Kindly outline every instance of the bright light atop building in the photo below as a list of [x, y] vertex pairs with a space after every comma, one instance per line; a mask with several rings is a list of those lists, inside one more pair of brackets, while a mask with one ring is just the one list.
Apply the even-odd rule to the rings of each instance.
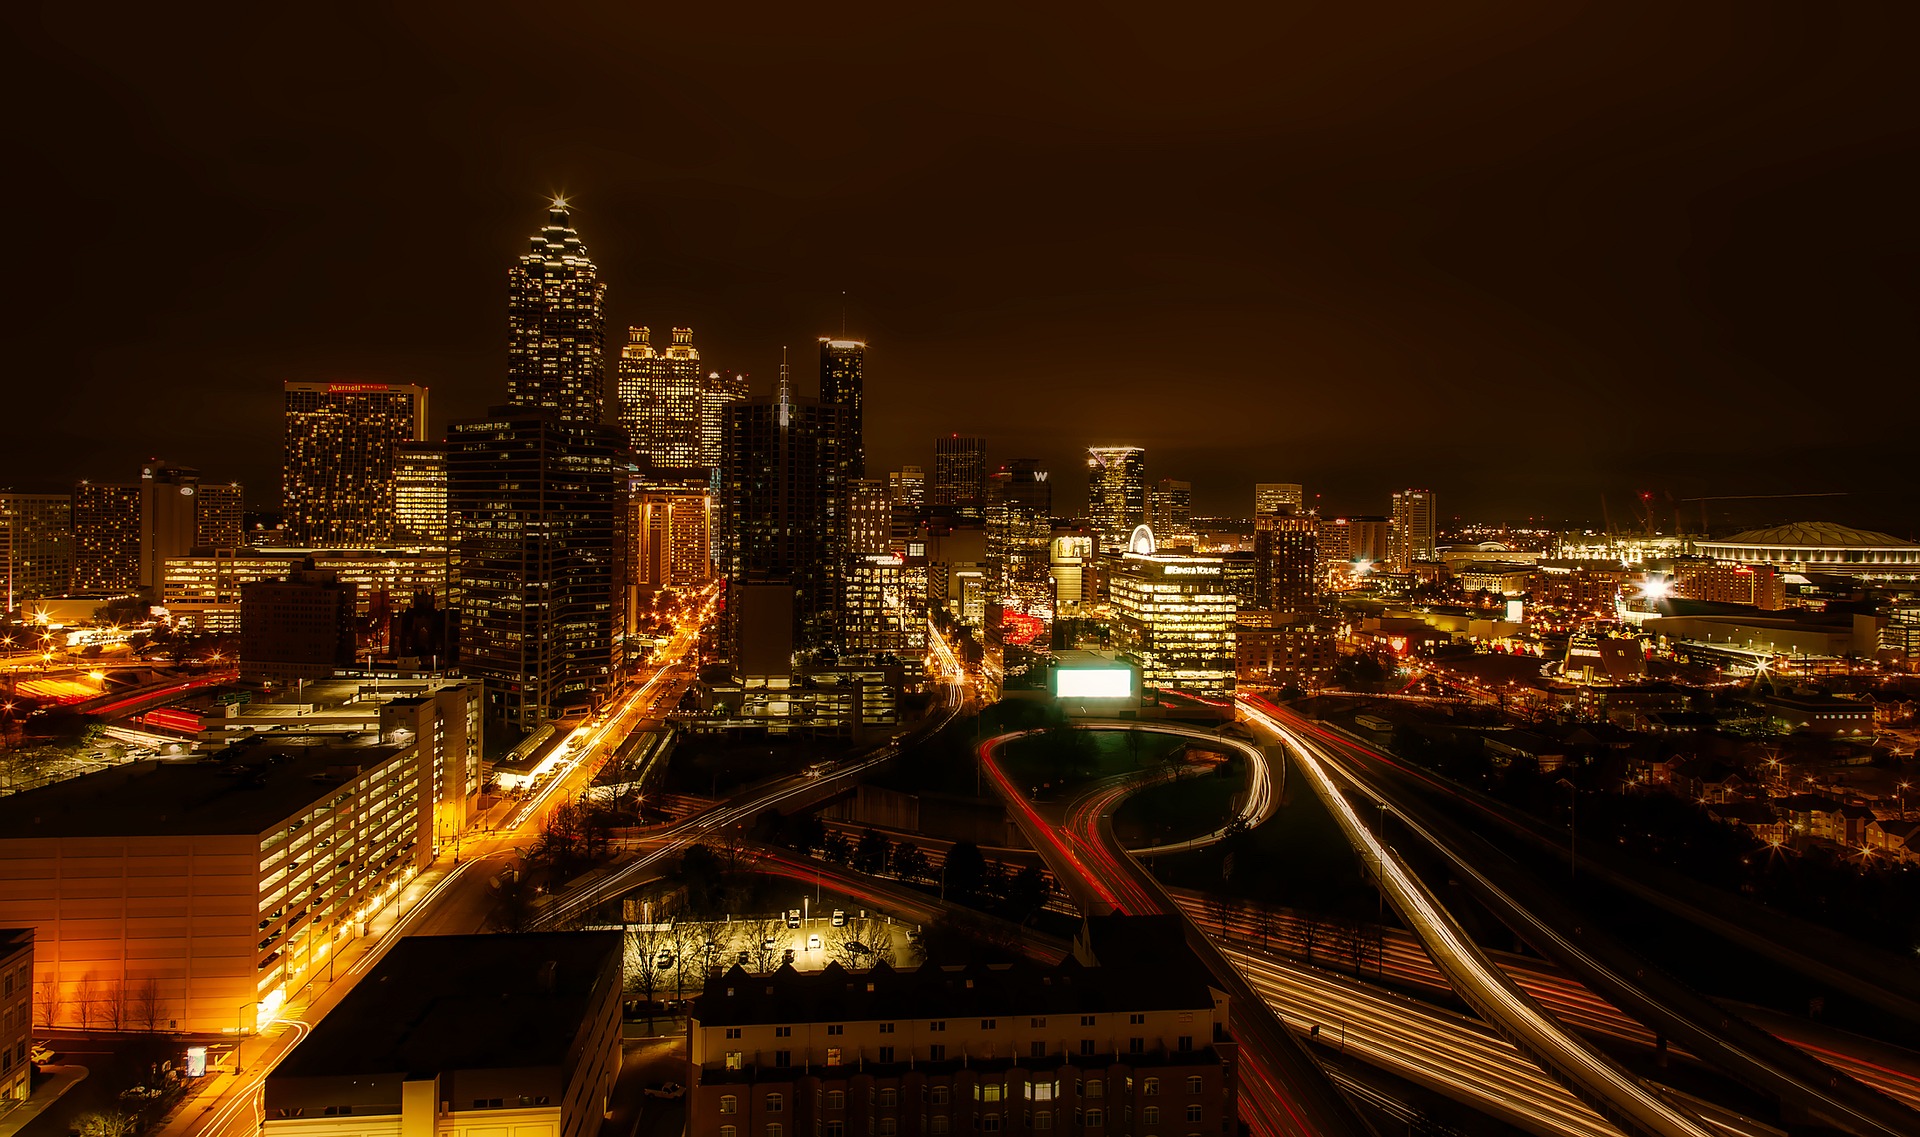
[[1054, 669], [1055, 696], [1059, 698], [1128, 698], [1133, 696], [1131, 669], [1124, 667], [1085, 667], [1075, 668], [1062, 667]]

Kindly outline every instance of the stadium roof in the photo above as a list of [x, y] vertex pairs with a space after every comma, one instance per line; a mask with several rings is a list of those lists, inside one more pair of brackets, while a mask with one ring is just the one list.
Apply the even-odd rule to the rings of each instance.
[[1753, 545], [1827, 547], [1909, 547], [1912, 543], [1882, 532], [1857, 529], [1829, 522], [1797, 522], [1760, 529], [1749, 530], [1721, 540], [1704, 542], [1713, 545]]

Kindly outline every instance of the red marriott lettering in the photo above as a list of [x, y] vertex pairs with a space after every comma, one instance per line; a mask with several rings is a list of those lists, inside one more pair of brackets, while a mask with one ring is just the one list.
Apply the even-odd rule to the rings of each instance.
[[329, 384], [327, 389], [329, 393], [349, 393], [382, 392], [392, 390], [391, 385], [382, 383], [360, 383], [356, 384], [342, 383]]

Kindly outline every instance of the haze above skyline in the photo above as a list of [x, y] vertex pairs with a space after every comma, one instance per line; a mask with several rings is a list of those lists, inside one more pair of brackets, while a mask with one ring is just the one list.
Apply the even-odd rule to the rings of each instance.
[[432, 388], [434, 430], [504, 399], [506, 271], [561, 189], [609, 289], [608, 359], [632, 324], [692, 326], [705, 363], [771, 384], [784, 343], [810, 391], [815, 337], [847, 331], [869, 340], [867, 435], [871, 470], [930, 463], [936, 433], [985, 434], [993, 461], [1032, 454], [1055, 470], [1062, 513], [1080, 505], [1086, 444], [1145, 445], [1149, 475], [1193, 481], [1196, 512], [1245, 513], [1252, 481], [1302, 481], [1334, 512], [1384, 512], [1392, 488], [1433, 487], [1447, 516], [1598, 518], [1603, 491], [1623, 525], [1627, 496], [1848, 491], [1846, 498], [1755, 503], [1743, 520], [1815, 516], [1915, 534], [1912, 420], [1920, 192], [1905, 12], [1653, 10], [1487, 4], [1381, 14], [1286, 6], [1249, 21], [1028, 13], [1009, 37], [994, 16], [615, 13], [552, 19], [502, 6], [412, 7], [362, 20], [331, 11], [252, 12], [240, 23], [138, 9], [106, 22], [54, 7], [15, 17], [10, 88], [29, 165], [6, 189], [21, 235], [10, 280], [14, 382], [32, 384], [33, 430], [19, 433], [0, 483], [35, 488], [128, 477], [152, 454], [245, 482], [254, 505], [278, 498], [281, 380], [424, 382]]

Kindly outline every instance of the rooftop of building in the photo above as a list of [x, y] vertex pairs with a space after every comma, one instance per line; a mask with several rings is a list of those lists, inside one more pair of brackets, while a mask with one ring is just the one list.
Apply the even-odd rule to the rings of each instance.
[[1704, 546], [1741, 545], [1866, 548], [1911, 547], [1913, 543], [1883, 532], [1858, 529], [1829, 522], [1796, 522], [1746, 531], [1721, 540], [1701, 541]]
[[194, 759], [138, 761], [0, 798], [0, 838], [262, 834], [329, 793], [333, 785], [392, 758], [405, 748], [370, 741], [356, 744], [299, 737], [262, 739], [239, 742], [218, 753]]
[[406, 937], [394, 946], [366, 978], [281, 1062], [267, 1080], [397, 1074], [425, 1076], [456, 1070], [516, 1069], [561, 1066], [594, 1007], [597, 986], [610, 967], [617, 980], [623, 947], [621, 935], [613, 931]]
[[899, 970], [881, 962], [868, 972], [853, 973], [834, 963], [819, 971], [801, 973], [788, 965], [769, 975], [755, 975], [736, 965], [697, 1000], [694, 1017], [704, 1026], [956, 1018], [960, 1019], [1169, 1010], [1210, 1010], [1214, 1003], [1204, 978], [1187, 970], [1165, 967], [1144, 983], [1138, 967], [1088, 967], [1071, 958], [1051, 967], [1024, 961], [1007, 964], [929, 965]]

